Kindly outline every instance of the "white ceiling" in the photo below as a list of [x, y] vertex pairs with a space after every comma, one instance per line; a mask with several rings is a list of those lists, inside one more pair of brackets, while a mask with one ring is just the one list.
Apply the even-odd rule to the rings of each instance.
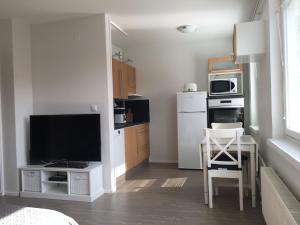
[[[123, 47], [154, 42], [172, 42], [199, 41], [207, 39], [215, 39], [228, 37], [232, 34], [233, 24], [235, 23], [249, 20], [253, 13], [257, 0], [0, 0], [0, 18], [18, 17], [26, 19], [33, 23], [40, 23], [48, 21], [105, 12], [111, 15], [112, 20], [123, 28], [129, 34], [128, 38], [125, 38], [113, 31], [113, 40]], [[185, 34], [179, 33], [176, 29], [177, 26], [190, 23], [197, 24], [199, 28], [198, 32], [191, 34]]]

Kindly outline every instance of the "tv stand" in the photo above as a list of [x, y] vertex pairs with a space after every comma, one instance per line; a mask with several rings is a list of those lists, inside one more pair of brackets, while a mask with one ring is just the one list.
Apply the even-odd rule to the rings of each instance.
[[51, 164], [46, 164], [45, 167], [52, 167], [67, 168], [84, 169], [88, 167], [88, 163], [86, 162], [82, 162], [66, 161], [57, 161], [59, 162], [49, 163]]
[[103, 185], [102, 181], [103, 177], [102, 164], [99, 162], [90, 162], [88, 166], [82, 169], [81, 168], [61, 167], [45, 167], [45, 165], [29, 165], [20, 168], [21, 172], [22, 185], [21, 186], [21, 197], [28, 197], [43, 198], [78, 201], [86, 201], [91, 202], [93, 201], [104, 193]]

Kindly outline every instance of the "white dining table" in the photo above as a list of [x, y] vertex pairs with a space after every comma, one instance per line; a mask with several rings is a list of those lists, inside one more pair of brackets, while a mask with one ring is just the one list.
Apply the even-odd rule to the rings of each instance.
[[[250, 188], [251, 186], [252, 208], [256, 207], [256, 174], [258, 170], [258, 150], [257, 143], [254, 138], [250, 135], [243, 135], [240, 140], [241, 144], [241, 149], [242, 153], [248, 153], [250, 156], [250, 167], [251, 181]], [[204, 187], [204, 192], [205, 204], [208, 204], [208, 182], [207, 161], [206, 139], [205, 137], [201, 142], [200, 147], [200, 154], [203, 167]], [[236, 151], [236, 146], [237, 146], [236, 142], [233, 142], [229, 148], [228, 151]], [[224, 143], [220, 140], [219, 142], [220, 144], [227, 144], [228, 140], [224, 140]], [[212, 145], [211, 149], [217, 149], [215, 146], [216, 145]]]

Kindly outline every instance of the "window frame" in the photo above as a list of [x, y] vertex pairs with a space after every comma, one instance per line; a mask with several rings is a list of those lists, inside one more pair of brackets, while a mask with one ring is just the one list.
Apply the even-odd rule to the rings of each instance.
[[286, 136], [290, 137], [299, 141], [300, 141], [300, 132], [297, 132], [292, 130], [288, 128], [288, 99], [289, 95], [288, 88], [289, 73], [288, 68], [288, 48], [287, 19], [287, 12], [288, 8], [290, 5], [294, 0], [283, 0], [281, 5], [282, 9], [282, 27], [283, 45], [284, 75], [283, 93], [284, 97], [284, 110], [285, 130]]
[[[251, 62], [250, 64], [249, 62], [250, 77], [249, 81], [250, 87], [249, 86], [250, 98], [250, 125], [253, 127], [257, 127], [259, 130], [258, 113], [258, 109], [257, 92], [257, 88], [258, 90], [257, 83], [257, 75], [258, 71], [257, 70], [258, 64], [255, 62]], [[253, 110], [254, 112], [255, 115], [253, 115]], [[253, 71], [254, 70], [256, 71]]]

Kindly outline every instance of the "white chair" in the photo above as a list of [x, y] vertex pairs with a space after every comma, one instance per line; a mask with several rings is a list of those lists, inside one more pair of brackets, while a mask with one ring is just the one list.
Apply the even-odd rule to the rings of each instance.
[[[206, 139], [207, 153], [208, 175], [209, 203], [209, 208], [213, 208], [213, 203], [212, 199], [213, 195], [213, 185], [212, 178], [229, 178], [238, 179], [239, 187], [239, 192], [240, 210], [243, 211], [243, 175], [242, 166], [241, 149], [240, 138], [244, 129], [238, 128], [236, 129], [206, 129]], [[236, 151], [228, 151], [232, 143], [236, 142]], [[236, 152], [237, 156], [233, 155], [232, 152]], [[223, 141], [220, 143], [221, 139]], [[212, 150], [212, 145], [214, 147]]]
[[[227, 129], [242, 128], [243, 124], [242, 122], [235, 122], [231, 123], [211, 123], [212, 130], [213, 129]], [[250, 184], [250, 178], [249, 173], [250, 169], [246, 168], [249, 167], [250, 167], [250, 162], [249, 164], [248, 156], [244, 155], [242, 155], [242, 159], [243, 161], [247, 161], [247, 166], [244, 171], [244, 182], [249, 182]], [[219, 193], [219, 186], [217, 182], [215, 185], [215, 195], [218, 195]], [[248, 196], [248, 189], [245, 189], [245, 196]], [[244, 129], [243, 132], [244, 134]]]

